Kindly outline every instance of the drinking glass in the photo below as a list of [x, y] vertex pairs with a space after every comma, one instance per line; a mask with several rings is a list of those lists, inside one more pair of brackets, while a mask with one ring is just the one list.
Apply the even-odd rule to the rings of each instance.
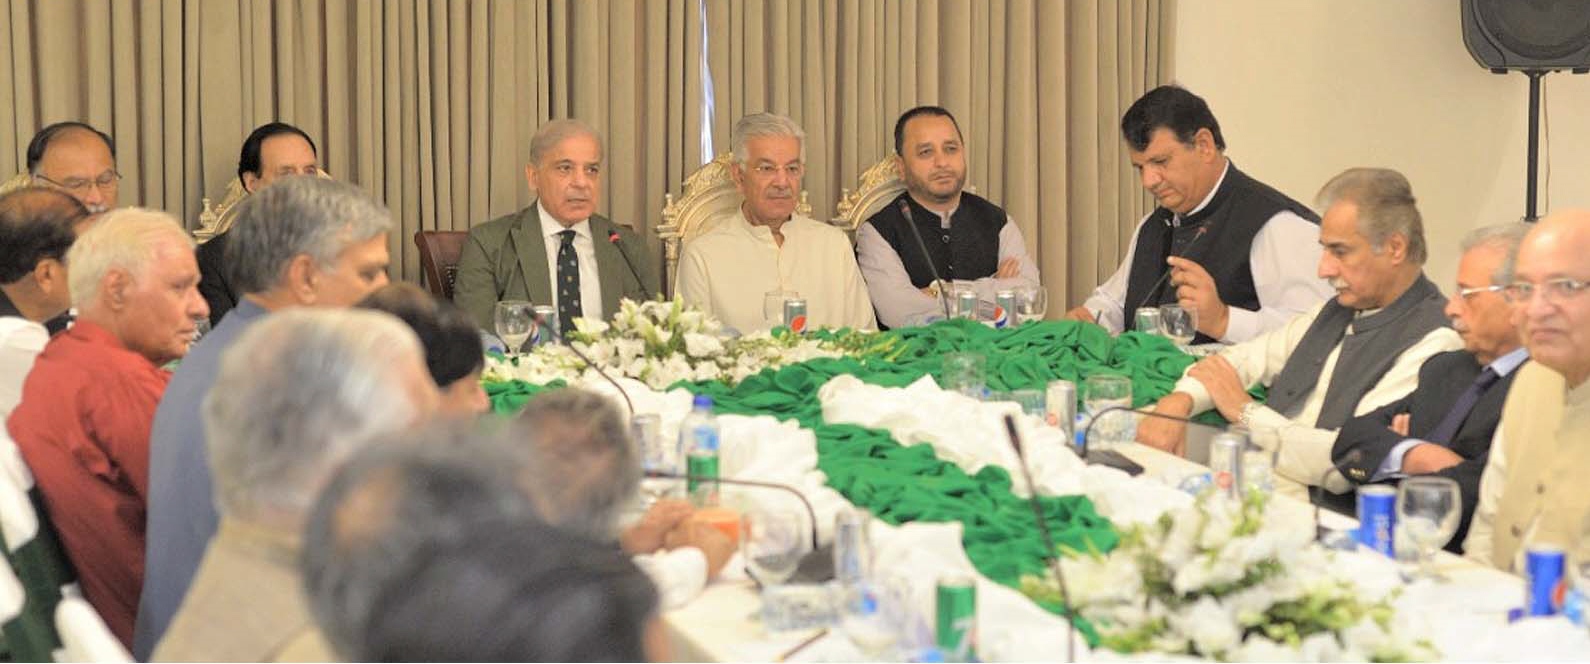
[[873, 583], [865, 582], [843, 585], [837, 589], [838, 599], [838, 616], [841, 629], [868, 661], [901, 661], [892, 655], [900, 635], [891, 615], [891, 599], [885, 589]]
[[986, 359], [981, 353], [969, 352], [952, 352], [943, 354], [941, 374], [942, 386], [946, 390], [958, 392], [980, 400], [986, 396], [986, 382], [985, 375]]
[[523, 344], [533, 334], [535, 325], [533, 308], [530, 302], [519, 300], [505, 300], [496, 303], [494, 313], [494, 328], [497, 335], [506, 345], [508, 355], [518, 353]]
[[[630, 428], [631, 435], [642, 460], [643, 470], [650, 472], [675, 473], [679, 472], [679, 462], [676, 445], [664, 444], [661, 432], [661, 421], [659, 415], [652, 413], [642, 413], [632, 416]], [[683, 481], [663, 478], [645, 478], [641, 484], [641, 494], [647, 508], [661, 498], [682, 496], [684, 491]]]
[[1183, 352], [1191, 352], [1189, 344], [1196, 337], [1198, 322], [1196, 310], [1188, 309], [1176, 304], [1169, 304], [1160, 306], [1160, 313], [1162, 333], [1176, 343]]
[[1419, 569], [1416, 578], [1440, 579], [1433, 566], [1433, 557], [1436, 550], [1445, 545], [1457, 529], [1461, 508], [1459, 488], [1456, 482], [1450, 478], [1427, 476], [1405, 478], [1399, 486], [1397, 504], [1397, 522], [1407, 541], [1416, 548]]
[[1163, 325], [1161, 319], [1161, 313], [1158, 307], [1140, 307], [1135, 312], [1134, 329], [1145, 334], [1164, 335]]
[[1024, 287], [1016, 290], [1018, 324], [1036, 320], [1041, 320], [1045, 317], [1047, 309], [1047, 293], [1045, 289], [1040, 287]]
[[776, 327], [784, 324], [784, 304], [786, 300], [801, 298], [798, 292], [787, 290], [774, 290], [764, 293], [763, 315], [768, 328]]
[[[1128, 377], [1116, 374], [1096, 374], [1087, 377], [1084, 384], [1084, 406], [1090, 419], [1096, 418], [1106, 409], [1113, 407], [1131, 408], [1133, 402], [1131, 381]], [[1105, 443], [1099, 449], [1107, 449], [1118, 442], [1131, 440], [1134, 436], [1135, 418], [1129, 414], [1112, 412], [1109, 416], [1098, 421], [1092, 429], [1098, 437], [1099, 442]]]
[[1033, 389], [1016, 389], [1008, 392], [1008, 399], [1018, 404], [1024, 413], [1042, 419], [1046, 416], [1046, 396], [1044, 391]]
[[747, 573], [763, 587], [782, 584], [794, 574], [801, 559], [810, 549], [810, 541], [805, 514], [788, 511], [753, 509], [744, 513], [741, 518], [741, 551]]

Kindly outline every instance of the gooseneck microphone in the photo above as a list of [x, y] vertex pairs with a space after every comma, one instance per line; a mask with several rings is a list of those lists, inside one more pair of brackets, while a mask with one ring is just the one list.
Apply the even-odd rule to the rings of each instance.
[[914, 219], [908, 200], [902, 199], [899, 202], [899, 208], [906, 222], [907, 227], [929, 268], [931, 274], [934, 278], [944, 315], [946, 320], [952, 318], [951, 310], [947, 293], [945, 291], [947, 285], [943, 280], [936, 267], [921, 235], [914, 223]]
[[1119, 405], [1106, 407], [1091, 417], [1083, 432], [1082, 447], [1079, 454], [1086, 463], [1114, 467], [1135, 476], [1145, 471], [1142, 466], [1132, 461], [1114, 450], [1091, 450], [1091, 433], [1095, 424], [1105, 416], [1113, 412], [1119, 412], [1178, 422], [1184, 424], [1194, 424], [1222, 430], [1226, 428], [1213, 425], [1205, 425], [1188, 418], [1169, 415], [1153, 411], [1141, 411]]
[[538, 327], [548, 329], [559, 342], [579, 359], [586, 367], [591, 369], [613, 386], [623, 399], [631, 419], [636, 413], [631, 399], [622, 386], [596, 363], [566, 339], [558, 329], [548, 324], [543, 315], [538, 313], [533, 315], [533, 320]]
[[608, 241], [615, 246], [619, 252], [623, 261], [632, 275], [636, 280], [645, 298], [649, 300], [653, 298], [653, 294], [647, 288], [644, 281], [628, 254], [623, 245], [621, 236], [616, 229], [609, 229]]
[[796, 497], [804, 507], [812, 524], [811, 537], [812, 552], [820, 550], [818, 538], [818, 521], [815, 510], [810, 502], [801, 491], [791, 485], [754, 480], [717, 477], [661, 471], [648, 470], [644, 472], [644, 477], [658, 479], [670, 479], [703, 482], [715, 482], [723, 484], [758, 487], [784, 491]]
[[[1123, 312], [1126, 320], [1132, 320], [1136, 309], [1144, 307], [1151, 301], [1155, 300], [1171, 274], [1171, 268], [1167, 265], [1165, 271], [1141, 301], [1131, 310]], [[1172, 253], [1170, 257], [1185, 258], [1196, 242], [1207, 233], [1207, 226], [1198, 226], [1193, 237], [1182, 250], [1179, 255]]]
[[1050, 565], [1060, 589], [1062, 602], [1065, 606], [1065, 618], [1068, 626], [1067, 637], [1067, 662], [1075, 662], [1075, 651], [1076, 629], [1074, 619], [1075, 608], [1071, 602], [1057, 548], [1050, 533], [1025, 456], [1014, 416], [1006, 413], [1004, 420], [1010, 443], [1016, 454], [1019, 465], [1028, 488], [1028, 500], [1047, 552], [1046, 559]]

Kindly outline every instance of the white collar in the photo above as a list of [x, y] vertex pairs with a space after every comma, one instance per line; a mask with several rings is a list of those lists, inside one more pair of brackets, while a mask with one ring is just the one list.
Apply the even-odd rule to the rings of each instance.
[[536, 206], [543, 236], [549, 238], [557, 238], [557, 234], [565, 230], [573, 230], [579, 238], [591, 239], [590, 219], [582, 220], [569, 227], [565, 228], [562, 224], [552, 217], [538, 200]]

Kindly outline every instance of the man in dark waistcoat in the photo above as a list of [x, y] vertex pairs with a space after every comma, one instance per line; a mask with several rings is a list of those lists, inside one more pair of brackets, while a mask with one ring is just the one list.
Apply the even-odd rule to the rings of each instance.
[[1288, 320], [1331, 296], [1331, 289], [1306, 268], [1318, 260], [1319, 217], [1302, 204], [1239, 171], [1224, 154], [1225, 143], [1218, 123], [1203, 99], [1178, 86], [1161, 86], [1140, 97], [1123, 116], [1121, 126], [1132, 165], [1139, 171], [1143, 187], [1157, 198], [1158, 205], [1137, 227], [1121, 266], [1082, 304], [1065, 315], [1074, 320], [1095, 321], [1114, 332], [1135, 329], [1135, 309], [1176, 303], [1197, 313], [1197, 343], [1245, 341], [1284, 324]]
[[[1275, 453], [1276, 492], [1304, 499], [1306, 486], [1318, 485], [1335, 494], [1350, 492], [1351, 486], [1332, 465], [1331, 450], [1339, 428], [1352, 417], [1362, 415], [1405, 396], [1415, 388], [1420, 366], [1432, 355], [1461, 348], [1462, 340], [1446, 323], [1444, 295], [1423, 274], [1422, 267], [1427, 255], [1421, 219], [1407, 178], [1389, 169], [1353, 168], [1333, 178], [1320, 192], [1317, 205], [1325, 211], [1319, 241], [1324, 248], [1317, 273], [1337, 291], [1337, 296], [1248, 342], [1236, 344], [1191, 366], [1155, 411], [1181, 417], [1215, 408], [1229, 421], [1247, 426], [1254, 443]], [[1180, 425], [1148, 417], [1137, 428], [1140, 441], [1177, 453], [1185, 443]], [[1247, 391], [1256, 384], [1268, 387], [1267, 402], [1255, 401]]]
[[[920, 324], [945, 315], [933, 273], [957, 287], [974, 289], [990, 310], [998, 291], [1040, 287], [1039, 271], [1027, 252], [1018, 226], [1001, 207], [963, 190], [966, 178], [965, 145], [958, 125], [948, 110], [935, 106], [921, 106], [904, 112], [895, 125], [896, 162], [907, 189], [856, 229], [857, 260], [880, 324], [892, 328]], [[924, 244], [918, 245], [900, 206], [906, 205]]]

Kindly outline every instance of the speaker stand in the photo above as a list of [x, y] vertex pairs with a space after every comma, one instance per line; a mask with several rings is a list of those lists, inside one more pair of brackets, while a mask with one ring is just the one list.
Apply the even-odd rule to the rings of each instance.
[[1526, 210], [1524, 221], [1529, 222], [1537, 221], [1537, 202], [1540, 130], [1540, 111], [1542, 78], [1549, 72], [1545, 70], [1527, 70], [1523, 72], [1529, 78], [1529, 95], [1528, 106], [1529, 110], [1526, 164]]

